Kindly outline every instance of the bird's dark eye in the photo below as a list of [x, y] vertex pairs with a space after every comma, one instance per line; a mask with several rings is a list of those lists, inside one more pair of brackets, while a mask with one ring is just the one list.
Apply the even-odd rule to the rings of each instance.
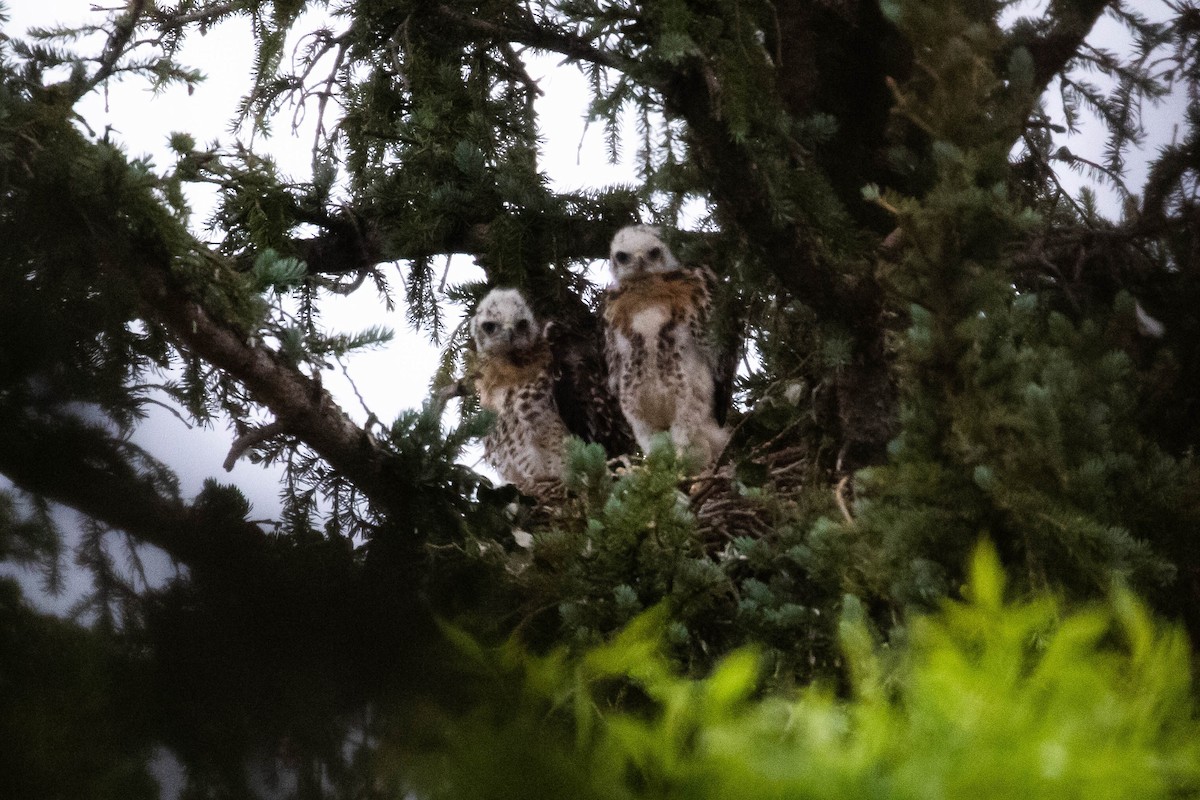
[[654, 247], [649, 250], [648, 255], [650, 259], [656, 261], [662, 258], [662, 249], [659, 247]]
[[515, 328], [518, 332], [523, 333], [527, 332], [530, 327], [530, 323], [528, 319], [522, 318], [515, 323]]
[[618, 265], [626, 265], [630, 260], [630, 253], [623, 251], [617, 251], [614, 255], [614, 259]]
[[498, 330], [498, 323], [491, 321], [486, 321], [481, 323], [481, 328], [486, 335], [492, 335]]

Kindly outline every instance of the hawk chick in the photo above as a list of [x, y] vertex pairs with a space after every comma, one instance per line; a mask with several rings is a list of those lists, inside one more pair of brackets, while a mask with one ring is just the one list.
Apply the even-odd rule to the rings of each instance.
[[606, 293], [603, 312], [610, 386], [642, 449], [647, 450], [655, 434], [668, 432], [677, 449], [707, 465], [715, 459], [727, 443], [728, 434], [717, 421], [718, 359], [710, 340], [708, 328], [711, 314], [713, 275], [708, 269], [682, 267], [662, 239], [657, 228], [641, 225], [620, 229], [612, 240], [610, 255], [615, 281]]
[[564, 466], [564, 439], [569, 435], [555, 401], [551, 351], [530, 307], [517, 289], [497, 288], [481, 301], [469, 327], [478, 353], [476, 387], [482, 407], [495, 414], [495, 422], [484, 440], [484, 458], [496, 468], [501, 477], [526, 494], [536, 497], [547, 496], [562, 479]]

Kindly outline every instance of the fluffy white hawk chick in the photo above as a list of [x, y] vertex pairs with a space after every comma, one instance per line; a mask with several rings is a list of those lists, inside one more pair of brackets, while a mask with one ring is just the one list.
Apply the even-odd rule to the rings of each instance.
[[643, 451], [648, 449], [655, 434], [667, 432], [677, 449], [707, 466], [717, 457], [728, 441], [728, 433], [717, 420], [718, 359], [708, 333], [715, 276], [707, 269], [682, 267], [660, 236], [658, 228], [640, 225], [621, 229], [613, 238], [609, 254], [615, 278], [604, 299], [605, 348], [610, 386]]
[[495, 422], [484, 440], [484, 457], [504, 479], [526, 494], [544, 499], [552, 495], [562, 480], [564, 465], [564, 439], [569, 435], [555, 401], [552, 355], [542, 330], [521, 293], [516, 289], [496, 288], [481, 301], [471, 322], [470, 329], [477, 351], [476, 378], [475, 384], [482, 407], [495, 414]]

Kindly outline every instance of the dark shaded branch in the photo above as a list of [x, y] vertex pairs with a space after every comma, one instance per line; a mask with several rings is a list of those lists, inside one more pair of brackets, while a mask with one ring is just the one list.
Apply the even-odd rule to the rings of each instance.
[[[313, 274], [339, 275], [359, 273], [383, 263], [452, 254], [484, 255], [494, 248], [493, 231], [489, 222], [479, 222], [448, 238], [426, 252], [402, 249], [386, 243], [389, 221], [386, 217], [345, 209], [335, 215], [298, 213], [300, 219], [324, 229], [319, 235], [292, 240], [293, 254], [307, 264], [309, 272]], [[619, 223], [608, 219], [573, 216], [548, 220], [543, 230], [550, 239], [547, 250], [563, 258], [606, 259], [612, 235], [620, 225], [633, 221], [632, 217]]]
[[385, 252], [380, 220], [367, 217], [351, 209], [344, 209], [336, 214], [308, 214], [298, 215], [301, 220], [320, 227], [323, 231], [315, 236], [292, 240], [292, 245], [295, 256], [306, 263], [309, 273], [333, 275], [356, 274], [370, 269], [383, 262], [398, 260], [403, 256], [391, 257]]
[[761, 254], [785, 290], [831, 319], [844, 323], [852, 330], [869, 330], [874, 327], [881, 299], [875, 285], [854, 285], [836, 282], [833, 267], [820, 259], [811, 232], [800, 223], [780, 223], [773, 212], [774, 206], [766, 171], [757, 164], [745, 146], [736, 142], [719, 116], [709, 83], [699, 66], [681, 75], [664, 93], [668, 111], [683, 118], [688, 123], [688, 141], [693, 158], [709, 178], [713, 196], [721, 213], [744, 233], [750, 246]]
[[[138, 472], [130, 463], [121, 443], [97, 428], [23, 415], [0, 422], [0, 472], [25, 491], [57, 502], [160, 548], [178, 561], [189, 564], [213, 556], [215, 540], [220, 533], [209, 520], [176, 497], [165, 493], [152, 477]], [[242, 522], [225, 531], [226, 535], [258, 538], [263, 534], [253, 523]]]
[[452, 25], [454, 30], [505, 43], [523, 45], [537, 50], [558, 53], [573, 61], [589, 63], [628, 73], [639, 66], [637, 62], [613, 51], [599, 48], [590, 39], [539, 23], [530, 16], [517, 23], [510, 21], [498, 22], [462, 12], [447, 5], [439, 5], [433, 10], [436, 15]]
[[1043, 93], [1055, 76], [1060, 74], [1077, 55], [1085, 39], [1106, 9], [1111, 4], [1111, 0], [1054, 0], [1046, 13], [1046, 19], [1051, 20], [1051, 27], [1034, 38], [1025, 40], [1016, 39], [1013, 44], [1028, 48], [1034, 64], [1033, 96], [1038, 97]]

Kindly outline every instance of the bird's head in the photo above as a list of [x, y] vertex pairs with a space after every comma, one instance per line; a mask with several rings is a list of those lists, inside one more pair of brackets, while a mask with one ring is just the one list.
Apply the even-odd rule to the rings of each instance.
[[658, 227], [643, 225], [636, 225], [623, 228], [617, 232], [612, 241], [610, 249], [610, 256], [614, 277], [618, 283], [627, 278], [642, 274], [670, 272], [679, 269], [679, 262], [661, 238]]
[[519, 290], [508, 288], [497, 288], [488, 293], [478, 306], [470, 325], [471, 334], [480, 353], [507, 355], [528, 350], [538, 343], [541, 333], [532, 311]]

